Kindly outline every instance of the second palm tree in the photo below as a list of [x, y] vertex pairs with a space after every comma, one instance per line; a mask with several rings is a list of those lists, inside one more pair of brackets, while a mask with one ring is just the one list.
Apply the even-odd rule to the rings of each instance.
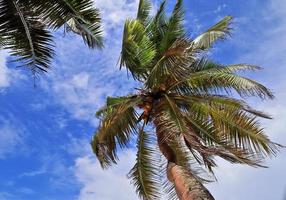
[[[194, 200], [213, 200], [213, 197], [203, 184], [208, 180], [200, 173], [204, 167], [211, 172], [216, 165], [214, 157], [218, 156], [232, 163], [239, 163], [261, 168], [262, 159], [277, 152], [278, 145], [270, 141], [256, 119], [257, 117], [270, 118], [268, 115], [253, 109], [242, 99], [237, 99], [229, 95], [232, 91], [236, 91], [241, 97], [257, 96], [263, 99], [273, 98], [272, 93], [264, 86], [252, 80], [236, 74], [237, 71], [246, 70], [258, 70], [260, 67], [244, 64], [222, 65], [205, 58], [205, 52], [218, 40], [226, 39], [230, 32], [231, 17], [227, 16], [203, 33], [194, 39], [188, 37], [183, 26], [184, 14], [182, 7], [182, 0], [178, 0], [170, 17], [165, 15], [165, 0], [161, 5], [154, 17], [148, 16], [152, 5], [146, 0], [140, 0], [137, 19], [126, 21], [124, 30], [121, 57], [121, 67], [125, 67], [132, 75], [135, 80], [140, 82], [142, 87], [138, 92], [124, 97], [108, 97], [106, 105], [96, 113], [100, 120], [100, 125], [92, 141], [92, 147], [103, 168], [107, 167], [117, 162], [117, 149], [127, 147], [135, 136], [137, 140], [137, 156], [136, 163], [129, 174], [141, 199], [161, 199], [163, 191], [167, 193], [169, 199]], [[167, 182], [162, 179], [161, 155], [163, 155], [166, 161]]]

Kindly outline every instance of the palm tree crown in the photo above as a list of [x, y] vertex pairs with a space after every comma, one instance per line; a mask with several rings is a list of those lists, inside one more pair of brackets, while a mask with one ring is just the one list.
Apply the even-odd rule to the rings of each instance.
[[[218, 156], [232, 163], [239, 163], [257, 167], [263, 167], [261, 162], [266, 156], [275, 155], [279, 146], [267, 138], [256, 117], [271, 118], [267, 114], [253, 109], [243, 100], [244, 97], [257, 96], [263, 99], [273, 99], [272, 92], [259, 83], [237, 74], [236, 71], [253, 70], [261, 69], [256, 66], [245, 64], [222, 65], [207, 59], [205, 52], [211, 48], [216, 41], [225, 39], [230, 34], [232, 17], [227, 16], [194, 39], [188, 37], [183, 25], [184, 15], [182, 8], [182, 0], [178, 0], [170, 16], [165, 15], [165, 0], [162, 3], [154, 17], [149, 15], [151, 5], [148, 0], [140, 0], [137, 18], [126, 20], [124, 28], [120, 66], [126, 68], [132, 75], [135, 80], [140, 82], [142, 86], [137, 93], [122, 97], [108, 97], [105, 106], [96, 113], [101, 122], [91, 142], [93, 150], [104, 169], [118, 161], [117, 150], [128, 146], [133, 137], [137, 136], [137, 160], [129, 175], [136, 188], [139, 195], [142, 199], [159, 199], [163, 190], [170, 195], [169, 200], [178, 197], [182, 199], [214, 199], [203, 185], [206, 180], [198, 173], [203, 166], [210, 172], [216, 165], [214, 157]], [[162, 172], [160, 161], [162, 154], [167, 161], [167, 174], [172, 186], [161, 182]], [[236, 92], [243, 98], [237, 99], [229, 94]], [[157, 140], [157, 145], [153, 143]], [[159, 188], [163, 186], [165, 190]], [[176, 190], [172, 190], [173, 185]]]
[[6, 49], [10, 50], [12, 56], [16, 56], [15, 61], [20, 61], [20, 66], [25, 66], [32, 70], [34, 75], [40, 72], [46, 72], [50, 66], [51, 60], [54, 53], [53, 47], [54, 47], [52, 34], [50, 30], [55, 30], [64, 27], [66, 31], [70, 31], [75, 33], [81, 35], [85, 43], [91, 48], [102, 48], [102, 39], [100, 25], [101, 20], [100, 18], [99, 11], [93, 7], [93, 0], [0, 0], [0, 48]]

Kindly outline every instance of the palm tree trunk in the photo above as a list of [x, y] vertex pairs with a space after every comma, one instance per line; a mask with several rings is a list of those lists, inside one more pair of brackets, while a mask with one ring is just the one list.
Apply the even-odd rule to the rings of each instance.
[[157, 139], [160, 150], [164, 156], [165, 156], [168, 161], [167, 174], [169, 181], [170, 181], [174, 184], [176, 191], [177, 194], [180, 200], [214, 200], [214, 198], [206, 188], [190, 173], [189, 172], [187, 177], [181, 166], [177, 165], [176, 159], [176, 155], [172, 148], [171, 148], [165, 140], [164, 137], [165, 136], [164, 132], [165, 131], [160, 128], [160, 119], [156, 118], [155, 117], [154, 123], [156, 127]]
[[167, 171], [168, 175], [168, 179], [175, 185], [176, 192], [180, 200], [214, 200], [214, 198], [210, 193], [195, 177], [190, 174], [189, 175], [188, 177], [183, 176], [184, 172], [183, 174], [182, 168], [174, 163], [170, 163], [169, 162]]

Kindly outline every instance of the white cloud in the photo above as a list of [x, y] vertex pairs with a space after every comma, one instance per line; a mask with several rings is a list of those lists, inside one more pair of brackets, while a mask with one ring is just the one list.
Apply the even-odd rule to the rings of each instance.
[[8, 68], [6, 66], [6, 60], [7, 54], [2, 52], [0, 54], [0, 91], [1, 89], [1, 88], [5, 88], [9, 86], [10, 84], [10, 80], [9, 76], [10, 74]]
[[14, 150], [20, 146], [22, 142], [22, 138], [21, 133], [17, 132], [20, 128], [19, 127], [15, 127], [11, 122], [4, 119], [0, 118], [0, 159], [3, 159], [8, 155], [14, 152]]
[[137, 13], [138, 4], [139, 0], [116, 0], [118, 1], [110, 0], [95, 0], [95, 6], [100, 9], [102, 14], [104, 25], [103, 29], [109, 31], [109, 30], [114, 28], [117, 26], [122, 26], [124, 22], [127, 18], [134, 17], [135, 17]]
[[27, 79], [27, 76], [22, 73], [21, 72], [21, 71], [14, 68], [8, 68], [7, 65], [7, 59], [9, 55], [9, 54], [7, 51], [3, 50], [0, 49], [0, 93], [5, 89], [9, 88], [12, 84], [20, 81], [21, 80]]
[[100, 165], [94, 156], [83, 156], [76, 159], [75, 170], [75, 174], [78, 181], [82, 186], [80, 193], [78, 197], [79, 200], [93, 200], [97, 199], [112, 200], [116, 199], [119, 200], [133, 200], [138, 199], [134, 189], [126, 175], [133, 165], [135, 160], [135, 152], [130, 150], [120, 153], [120, 160], [117, 166], [111, 168], [103, 171], [100, 166]]
[[93, 73], [81, 72], [83, 73], [73, 75], [70, 79], [65, 79], [62, 81], [56, 81], [53, 86], [53, 91], [56, 95], [57, 101], [61, 104], [67, 107], [76, 119], [82, 120], [93, 121], [95, 112], [98, 107], [104, 104], [103, 99], [108, 93], [111, 94], [115, 92], [115, 86], [108, 83], [96, 86], [96, 81], [89, 81], [89, 77]]

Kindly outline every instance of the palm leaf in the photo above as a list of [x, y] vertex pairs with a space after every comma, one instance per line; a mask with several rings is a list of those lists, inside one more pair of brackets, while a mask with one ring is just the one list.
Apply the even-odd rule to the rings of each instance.
[[96, 117], [100, 119], [104, 118], [106, 115], [112, 112], [113, 112], [114, 109], [130, 102], [131, 101], [136, 100], [134, 101], [139, 101], [139, 97], [136, 95], [128, 95], [130, 96], [114, 97], [107, 97], [106, 102], [106, 106], [103, 107], [99, 109], [96, 113]]
[[224, 18], [219, 22], [213, 26], [205, 32], [200, 35], [195, 39], [194, 40], [192, 45], [191, 48], [197, 51], [198, 50], [204, 50], [210, 48], [213, 44], [215, 42], [219, 39], [225, 39], [227, 35], [230, 35], [230, 30], [231, 30], [230, 26], [232, 19], [232, 17], [231, 16], [227, 16]]
[[160, 188], [161, 187], [160, 180], [160, 166], [158, 160], [157, 150], [153, 147], [154, 139], [152, 139], [150, 134], [147, 133], [142, 130], [139, 134], [137, 142], [137, 156], [136, 163], [129, 173], [129, 177], [132, 181], [136, 188], [136, 190], [140, 197], [145, 200], [154, 199], [158, 199], [161, 197]]
[[222, 109], [226, 109], [228, 108], [240, 111], [240, 110], [245, 111], [255, 116], [264, 118], [269, 119], [273, 119], [269, 115], [261, 111], [256, 110], [247, 105], [245, 101], [233, 98], [223, 95], [208, 95], [206, 94], [202, 95], [196, 94], [194, 95], [189, 96], [183, 95], [172, 95], [172, 96], [176, 102], [177, 103], [181, 105], [181, 107], [184, 106], [186, 107], [194, 102], [197, 103], [204, 103], [209, 105], [212, 106], [218, 107]]
[[165, 0], [163, 1], [162, 1], [154, 17], [152, 17], [149, 24], [146, 28], [148, 33], [149, 33], [150, 39], [156, 46], [156, 49], [160, 49], [160, 42], [164, 37], [165, 33], [167, 29], [167, 21], [168, 21], [166, 16], [165, 13], [166, 0]]
[[44, 21], [47, 26], [57, 29], [65, 25], [66, 31], [71, 31], [77, 34], [81, 35], [85, 43], [91, 48], [99, 48], [103, 47], [102, 38], [101, 24], [101, 20], [99, 10], [93, 7], [93, 0], [52, 0], [48, 1], [44, 0], [37, 1], [33, 1], [34, 6], [37, 7], [38, 12], [41, 12], [41, 15]]
[[116, 154], [117, 146], [120, 146], [121, 148], [126, 147], [130, 139], [132, 133], [137, 132], [138, 115], [134, 107], [139, 103], [139, 99], [130, 99], [115, 106], [108, 107], [105, 111], [99, 127], [92, 141], [92, 147], [94, 152], [97, 156], [103, 168], [107, 168], [109, 166], [113, 163], [116, 163], [118, 158]]
[[[186, 75], [183, 72], [187, 70], [188, 67], [189, 69], [189, 64], [192, 59], [186, 51], [186, 50], [189, 45], [189, 41], [185, 39], [179, 39], [174, 42], [172, 46], [169, 47], [164, 54], [155, 64], [150, 71], [149, 75], [145, 83], [146, 87], [152, 89], [153, 89], [163, 84], [168, 85], [172, 83], [173, 82], [177, 82], [181, 80], [182, 75]], [[169, 84], [165, 84], [167, 79]]]
[[143, 25], [147, 23], [147, 19], [148, 19], [151, 8], [151, 2], [148, 0], [140, 0], [139, 3], [139, 5], [137, 13], [137, 20], [141, 21]]
[[12, 51], [11, 55], [17, 57], [16, 61], [21, 61], [21, 65], [30, 68], [34, 74], [44, 71], [45, 72], [47, 71], [50, 65], [51, 59], [53, 55], [52, 35], [47, 31], [40, 21], [38, 17], [33, 15], [29, 10], [29, 4], [25, 4], [21, 1], [17, 0], [0, 0], [0, 36], [5, 42], [4, 48]]
[[[194, 114], [190, 112], [196, 112], [198, 116], [203, 114], [203, 109], [198, 110], [194, 109], [193, 104], [199, 103], [205, 103], [197, 99], [192, 99], [192, 97], [172, 97], [172, 100], [169, 98], [172, 103], [172, 108], [175, 112], [181, 115], [176, 119], [181, 121], [180, 124], [183, 124], [185, 127], [183, 132], [181, 132], [184, 138], [185, 143], [194, 157], [198, 162], [200, 164], [204, 163], [212, 173], [212, 167], [216, 166], [212, 156], [219, 156], [233, 163], [241, 163], [250, 165], [256, 167], [261, 167], [261, 160], [258, 154], [252, 153], [236, 147], [229, 140], [225, 140], [225, 138], [218, 135], [216, 135], [217, 129], [214, 124], [210, 125], [206, 125], [204, 122], [198, 121], [198, 118], [194, 118]], [[239, 110], [233, 110], [233, 102], [231, 102], [231, 105], [227, 105], [226, 108], [231, 108], [233, 113]], [[183, 103], [186, 111], [181, 112], [177, 104], [182, 108]], [[243, 107], [237, 108], [239, 102], [235, 102], [235, 108], [243, 110]], [[206, 138], [210, 139], [212, 143], [207, 143]], [[219, 104], [219, 109], [223, 109], [222, 104]], [[205, 116], [205, 120], [209, 119], [209, 116]], [[214, 105], [213, 102], [210, 107]], [[223, 99], [225, 101], [229, 101], [227, 100]], [[197, 133], [201, 132], [201, 134]]]
[[183, 26], [184, 13], [183, 10], [183, 1], [181, 0], [177, 0], [177, 1], [171, 16], [169, 20], [166, 24], [166, 29], [162, 39], [162, 41], [160, 41], [160, 52], [163, 53], [172, 45], [174, 41], [181, 38], [185, 33]]
[[[171, 89], [176, 88], [177, 85], [182, 85], [186, 84], [189, 88], [185, 88], [191, 92], [199, 91], [207, 93], [211, 92], [215, 92], [224, 91], [230, 93], [230, 89], [234, 89], [237, 93], [244, 97], [247, 96], [257, 96], [263, 99], [268, 98], [272, 99], [274, 97], [271, 91], [261, 84], [252, 80], [235, 74], [234, 72], [238, 70], [255, 70], [260, 68], [255, 66], [242, 64], [240, 65], [232, 65], [226, 66], [218, 65], [214, 63], [208, 61], [204, 62], [199, 61], [200, 65], [212, 66], [204, 70], [195, 72], [190, 74], [186, 78], [179, 81], [169, 88]], [[206, 67], [202, 67], [203, 70]]]
[[156, 53], [153, 43], [149, 39], [146, 35], [145, 29], [143, 25], [137, 20], [127, 20], [125, 24], [123, 38], [120, 67], [124, 66], [132, 73], [133, 77], [137, 80], [141, 80], [146, 78], [148, 70], [148, 67], [151, 63]]
[[229, 108], [223, 109], [219, 107], [214, 107], [214, 105], [208, 105], [204, 103], [198, 103], [193, 102], [189, 110], [191, 110], [205, 116], [205, 118], [211, 118], [213, 125], [216, 129], [218, 131], [217, 134], [226, 141], [230, 142], [230, 144], [234, 144], [235, 147], [240, 148], [245, 150], [249, 150], [249, 152], [254, 153], [260, 154], [261, 152], [265, 155], [275, 154], [277, 151], [277, 146], [268, 139], [265, 135], [262, 128], [259, 125], [255, 117], [252, 117], [244, 111], [238, 111], [234, 109]]

